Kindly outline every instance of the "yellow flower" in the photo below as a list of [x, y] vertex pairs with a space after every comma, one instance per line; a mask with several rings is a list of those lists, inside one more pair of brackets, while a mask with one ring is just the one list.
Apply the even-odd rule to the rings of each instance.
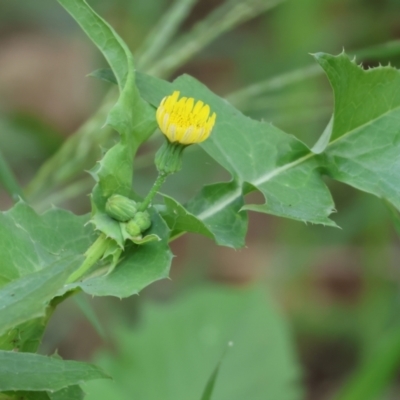
[[215, 111], [210, 117], [210, 109], [209, 105], [205, 104], [200, 100], [195, 103], [195, 99], [191, 98], [183, 97], [179, 99], [180, 91], [174, 91], [172, 95], [163, 98], [157, 110], [156, 115], [157, 121], [161, 131], [168, 139], [172, 143], [179, 143], [184, 145], [188, 145], [202, 142], [208, 138], [215, 123], [216, 117]]

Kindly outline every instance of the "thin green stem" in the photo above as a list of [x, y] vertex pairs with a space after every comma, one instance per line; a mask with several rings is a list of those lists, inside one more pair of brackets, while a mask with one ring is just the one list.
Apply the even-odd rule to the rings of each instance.
[[159, 174], [153, 186], [148, 194], [144, 200], [141, 204], [139, 208], [139, 211], [143, 211], [147, 209], [153, 199], [155, 195], [158, 191], [167, 178], [168, 174], [163, 173], [159, 173]]
[[175, 0], [173, 4], [166, 10], [163, 16], [149, 34], [135, 54], [135, 58], [138, 60], [136, 64], [137, 69], [142, 70], [148, 69], [159, 56], [163, 49], [167, 46], [178, 30], [182, 22], [187, 16], [197, 0]]
[[97, 239], [85, 253], [86, 257], [85, 261], [81, 265], [72, 275], [68, 278], [67, 283], [71, 283], [75, 282], [81, 278], [96, 262], [100, 260], [102, 256], [103, 256], [108, 244], [108, 240], [105, 234], [101, 234]]
[[14, 202], [18, 202], [19, 198], [25, 199], [22, 189], [19, 185], [12, 172], [0, 151], [0, 183], [4, 186], [5, 190], [9, 193]]
[[245, 0], [241, 1], [233, 0], [227, 0], [214, 10], [204, 19], [199, 22], [186, 34], [180, 37], [169, 46], [161, 57], [159, 61], [146, 71], [149, 74], [164, 77], [169, 75], [222, 34], [251, 19], [284, 2], [286, 0]]

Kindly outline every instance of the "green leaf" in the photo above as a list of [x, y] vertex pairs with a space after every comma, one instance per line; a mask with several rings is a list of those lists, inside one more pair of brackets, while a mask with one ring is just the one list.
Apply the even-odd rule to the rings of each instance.
[[0, 282], [0, 287], [14, 280], [43, 269], [59, 261], [83, 254], [93, 240], [92, 229], [84, 226], [87, 221], [87, 216], [77, 216], [65, 210], [53, 209], [39, 216], [34, 210], [24, 203], [20, 202], [7, 212], [0, 213], [0, 257], [1, 261]]
[[69, 386], [58, 391], [51, 393], [50, 391], [49, 396], [50, 400], [83, 400], [85, 396], [85, 395], [83, 391], [80, 386], [76, 385], [72, 385], [74, 386]]
[[24, 203], [20, 202], [7, 212], [0, 213], [0, 255], [1, 265], [0, 272], [0, 336], [0, 349], [18, 349], [22, 351], [36, 351], [42, 335], [50, 311], [49, 302], [62, 289], [70, 273], [79, 266], [83, 253], [90, 244], [92, 239], [92, 229], [84, 226], [87, 221], [87, 217], [78, 217], [69, 212], [56, 209], [51, 210], [40, 216]]
[[46, 311], [46, 315], [42, 317], [29, 320], [10, 329], [0, 337], [0, 350], [11, 350], [23, 352], [36, 352], [40, 345], [47, 322], [52, 311], [52, 308], [44, 304], [43, 307]]
[[45, 392], [21, 391], [4, 393], [0, 393], [0, 400], [83, 400], [85, 395], [80, 386], [76, 385], [67, 387], [55, 392]]
[[56, 294], [64, 284], [70, 274], [79, 266], [84, 257], [67, 257], [39, 271], [29, 274], [6, 285], [0, 291], [0, 335], [20, 324], [26, 321], [45, 315], [45, 307]]
[[103, 372], [100, 368], [90, 364], [73, 361], [65, 361], [57, 358], [28, 353], [23, 353], [4, 351], [0, 350], [0, 391], [14, 391], [18, 390], [33, 391], [56, 391], [69, 386], [78, 384], [93, 379], [108, 378], [108, 375]]
[[381, 67], [365, 70], [352, 61], [343, 53], [337, 57], [326, 54], [319, 53], [314, 56], [326, 73], [334, 90], [335, 108], [332, 132], [332, 139], [325, 152], [324, 166], [331, 177], [359, 189], [385, 199], [400, 209], [400, 142], [400, 127], [398, 123], [400, 116], [400, 72], [393, 67]]
[[[264, 212], [297, 220], [336, 226], [328, 217], [334, 208], [333, 202], [329, 191], [321, 178], [318, 160], [306, 145], [291, 135], [286, 134], [270, 124], [253, 120], [246, 117], [228, 103], [213, 93], [192, 77], [184, 75], [174, 81], [169, 91], [180, 90], [182, 95], [196, 98], [206, 102], [217, 115], [216, 123], [210, 138], [201, 145], [211, 156], [231, 173], [237, 185], [227, 184], [224, 197], [215, 203], [208, 213], [210, 220], [227, 204], [234, 202], [251, 188], [260, 190], [264, 195], [267, 202], [263, 205], [246, 205], [242, 209]], [[149, 90], [145, 84], [145, 77], [142, 75], [143, 81], [140, 86], [143, 98], [156, 106], [167, 93], [165, 84], [158, 86], [158, 93], [154, 92], [155, 80], [149, 79]]]
[[[381, 67], [365, 71], [343, 54], [336, 57], [320, 53], [315, 56], [330, 80], [335, 93], [335, 110], [333, 119], [314, 148], [314, 153], [300, 141], [269, 124], [247, 118], [194, 79], [187, 76], [180, 77], [169, 86], [168, 91], [179, 90], [186, 96], [194, 97], [208, 103], [217, 114], [216, 125], [210, 138], [201, 145], [210, 155], [231, 173], [239, 188], [226, 195], [223, 200], [216, 201], [207, 213], [210, 219], [214, 217], [213, 210], [220, 210], [226, 204], [253, 189], [263, 192], [266, 203], [262, 205], [245, 205], [242, 209], [268, 213], [303, 221], [335, 226], [328, 216], [335, 209], [330, 194], [321, 177], [321, 173], [327, 173], [333, 178], [385, 199], [400, 210], [400, 187], [393, 182], [400, 182], [400, 131], [397, 122], [400, 112], [400, 72], [392, 67]], [[142, 76], [140, 87], [143, 97], [156, 106], [167, 91], [165, 84], [160, 85], [155, 81]]]
[[195, 290], [168, 305], [147, 305], [143, 313], [142, 324], [135, 330], [115, 326], [118, 333], [117, 352], [104, 352], [97, 360], [115, 378], [115, 382], [98, 381], [86, 384], [84, 389], [88, 393], [87, 400], [117, 399], [122, 400], [140, 399], [187, 400], [199, 400], [229, 342], [234, 342], [223, 358], [213, 392], [212, 400], [275, 400], [279, 399], [292, 400], [301, 398], [298, 383], [299, 373], [288, 336], [288, 329], [262, 290], [254, 288], [246, 289], [236, 289], [220, 286], [208, 286]]
[[186, 209], [175, 200], [168, 196], [163, 195], [166, 208], [163, 213], [163, 217], [172, 231], [172, 236], [184, 232], [192, 232], [201, 234], [215, 240], [217, 244], [235, 248], [239, 248], [245, 245], [244, 241], [247, 229], [248, 218], [246, 212], [240, 212], [244, 204], [243, 196], [239, 196], [228, 203], [224, 203], [222, 207], [218, 210], [214, 210], [214, 204], [220, 204], [224, 199], [228, 195], [235, 189], [235, 182], [229, 184], [219, 183], [207, 186], [187, 204]]
[[152, 220], [152, 227], [146, 232], [146, 236], [155, 235], [162, 239], [159, 241], [154, 241], [141, 245], [132, 244], [127, 245], [119, 264], [111, 273], [105, 274], [109, 268], [107, 265], [102, 269], [95, 271], [96, 276], [91, 277], [78, 283], [67, 285], [63, 291], [73, 290], [77, 286], [81, 288], [87, 293], [92, 295], [103, 296], [109, 295], [119, 297], [127, 297], [137, 293], [145, 287], [155, 281], [168, 277], [170, 267], [172, 258], [172, 254], [168, 246], [169, 230], [165, 223], [155, 210], [149, 209]]
[[[210, 138], [201, 145], [211, 156], [229, 171], [245, 193], [249, 184], [263, 193], [266, 201], [265, 205], [245, 205], [243, 209], [258, 211], [298, 220], [335, 226], [335, 223], [328, 218], [334, 207], [331, 196], [320, 175], [318, 162], [305, 144], [268, 123], [256, 121], [246, 117], [234, 108], [191, 77], [185, 76], [179, 78], [174, 82], [174, 86], [181, 91], [183, 95], [196, 97], [206, 102], [217, 115], [217, 121]], [[224, 202], [232, 201], [242, 194], [239, 190], [232, 190], [230, 195], [225, 197]], [[224, 205], [222, 200], [213, 206], [217, 209]]]

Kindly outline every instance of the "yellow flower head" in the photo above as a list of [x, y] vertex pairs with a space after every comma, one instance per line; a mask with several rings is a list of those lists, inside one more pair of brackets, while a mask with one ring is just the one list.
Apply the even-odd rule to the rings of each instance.
[[159, 106], [156, 113], [157, 121], [161, 131], [168, 139], [172, 143], [179, 143], [184, 145], [188, 145], [202, 142], [208, 138], [215, 123], [216, 117], [215, 111], [210, 117], [210, 106], [199, 100], [196, 103], [194, 98], [181, 97], [179, 100], [180, 92], [175, 90], [172, 95], [164, 97]]

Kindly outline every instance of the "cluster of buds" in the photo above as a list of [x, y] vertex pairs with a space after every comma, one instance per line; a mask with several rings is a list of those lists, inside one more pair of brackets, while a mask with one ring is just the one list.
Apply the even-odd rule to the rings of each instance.
[[151, 225], [151, 219], [149, 213], [146, 211], [140, 211], [140, 203], [138, 203], [133, 200], [121, 195], [115, 194], [108, 198], [105, 209], [108, 215], [122, 224], [126, 232], [133, 238], [139, 238]]

